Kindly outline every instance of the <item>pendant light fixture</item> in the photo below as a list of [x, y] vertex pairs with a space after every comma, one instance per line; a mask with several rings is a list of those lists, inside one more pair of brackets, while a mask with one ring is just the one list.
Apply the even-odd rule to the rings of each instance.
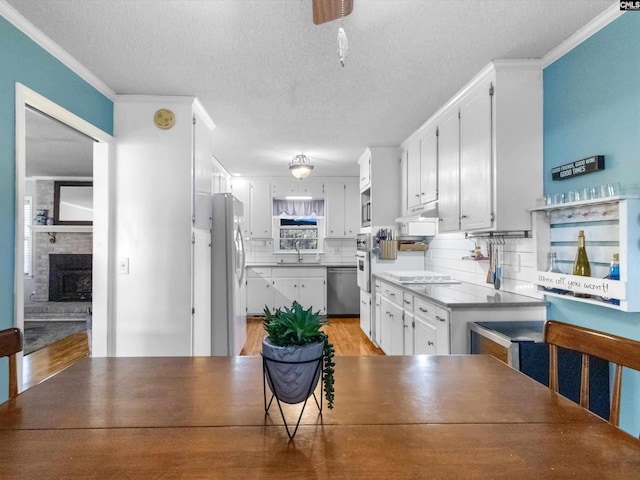
[[309, 159], [304, 154], [301, 154], [294, 156], [289, 165], [289, 170], [293, 176], [299, 179], [304, 179], [310, 175], [314, 167]]

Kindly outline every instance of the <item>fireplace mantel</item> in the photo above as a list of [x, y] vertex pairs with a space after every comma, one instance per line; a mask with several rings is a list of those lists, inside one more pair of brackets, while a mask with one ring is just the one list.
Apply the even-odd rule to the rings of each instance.
[[90, 233], [94, 230], [92, 225], [31, 225], [30, 227], [32, 231], [36, 232], [59, 233], [57, 232], [74, 233]]

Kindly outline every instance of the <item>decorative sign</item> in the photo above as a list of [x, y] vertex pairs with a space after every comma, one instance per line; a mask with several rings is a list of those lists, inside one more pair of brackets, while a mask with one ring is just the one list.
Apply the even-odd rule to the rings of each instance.
[[603, 278], [587, 277], [538, 271], [535, 283], [545, 288], [555, 292], [559, 290], [593, 295], [597, 297], [612, 298], [623, 300], [626, 298], [626, 293], [625, 282]]
[[584, 174], [591, 173], [605, 169], [605, 163], [603, 154], [587, 158], [556, 167], [551, 170], [552, 176], [552, 180], [562, 180]]

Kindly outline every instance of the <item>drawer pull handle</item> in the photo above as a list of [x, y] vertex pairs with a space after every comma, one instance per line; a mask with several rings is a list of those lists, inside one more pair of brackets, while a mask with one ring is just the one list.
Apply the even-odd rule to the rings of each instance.
[[406, 304], [410, 304], [411, 302], [408, 300], [404, 300], [405, 305]]
[[438, 316], [436, 316], [436, 319], [442, 322], [445, 322], [446, 320], [445, 318]]
[[433, 343], [435, 342], [431, 341], [426, 342], [428, 343], [428, 346], [432, 346], [435, 344]]
[[428, 313], [428, 310], [421, 307], [419, 307], [419, 309], [421, 312]]

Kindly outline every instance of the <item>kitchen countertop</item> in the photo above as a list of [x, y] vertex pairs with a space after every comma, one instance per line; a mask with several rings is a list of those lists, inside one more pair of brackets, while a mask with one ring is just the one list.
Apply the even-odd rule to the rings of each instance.
[[545, 300], [503, 291], [488, 287], [463, 282], [455, 284], [403, 284], [383, 274], [374, 274], [375, 278], [398, 286], [406, 291], [424, 298], [429, 301], [450, 308], [489, 308], [512, 307], [534, 307], [547, 305]]

